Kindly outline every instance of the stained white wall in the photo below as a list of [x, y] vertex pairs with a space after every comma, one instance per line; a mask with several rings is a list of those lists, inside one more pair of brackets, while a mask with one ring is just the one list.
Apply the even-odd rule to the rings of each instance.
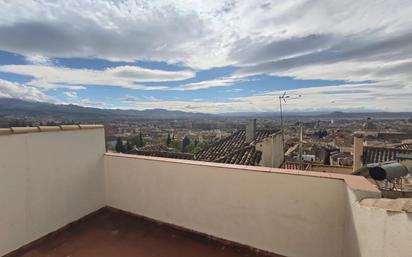
[[348, 188], [348, 207], [346, 211], [346, 221], [344, 243], [344, 256], [351, 257], [408, 257], [412, 256], [412, 214], [404, 212], [392, 212], [382, 208], [367, 207], [359, 205], [359, 199], [363, 199], [372, 197], [377, 195], [364, 192], [355, 191]]
[[0, 256], [14, 250], [98, 209], [105, 206], [103, 180], [103, 155], [105, 151], [104, 138], [104, 129], [85, 129], [77, 130], [5, 135], [0, 135]]
[[144, 157], [118, 157], [105, 155], [106, 197], [107, 204], [113, 207], [215, 236], [290, 257], [334, 257], [341, 256], [342, 252], [346, 202], [346, 185], [342, 180], [226, 168], [213, 165], [195, 165], [182, 162], [152, 160]]

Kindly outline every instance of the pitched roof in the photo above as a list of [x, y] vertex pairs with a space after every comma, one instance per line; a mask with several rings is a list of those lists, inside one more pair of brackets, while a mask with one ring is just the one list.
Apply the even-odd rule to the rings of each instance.
[[363, 164], [376, 163], [392, 161], [395, 161], [396, 159], [397, 154], [408, 153], [412, 153], [412, 149], [389, 148], [381, 147], [376, 147], [366, 146], [368, 147], [364, 147], [363, 156]]
[[402, 144], [396, 147], [398, 149], [407, 150], [411, 150], [412, 152], [412, 143], [404, 143], [406, 144]]
[[130, 154], [141, 155], [150, 156], [161, 157], [179, 159], [187, 159], [191, 160], [194, 159], [194, 155], [189, 153], [174, 152], [165, 146], [163, 145], [149, 145], [139, 148], [135, 149], [137, 148], [131, 150], [126, 153]]
[[239, 130], [230, 136], [223, 139], [211, 145], [207, 148], [198, 153], [195, 157], [196, 160], [208, 161], [215, 162], [235, 164], [244, 165], [250, 165], [254, 166], [259, 164], [261, 158], [262, 152], [255, 149], [255, 144], [261, 141], [266, 138], [278, 131], [274, 130], [256, 130], [256, 138], [250, 143], [245, 143], [246, 139], [246, 130]]
[[172, 150], [167, 147], [167, 146], [159, 144], [155, 145], [146, 145], [137, 149], [137, 150], [142, 151], [163, 151], [172, 152]]
[[243, 148], [237, 150], [225, 156], [214, 161], [215, 162], [234, 164], [245, 165], [252, 165], [252, 166], [256, 165], [260, 162], [262, 154], [262, 152], [256, 150], [255, 146], [250, 145]]

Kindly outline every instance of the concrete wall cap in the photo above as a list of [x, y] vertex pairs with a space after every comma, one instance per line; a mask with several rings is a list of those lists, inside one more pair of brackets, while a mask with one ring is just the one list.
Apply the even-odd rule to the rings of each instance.
[[4, 128], [0, 128], [0, 135], [22, 134], [27, 133], [47, 132], [58, 131], [74, 130], [87, 129], [97, 129], [104, 128], [104, 125], [96, 124], [85, 124], [83, 125], [68, 125], [52, 126], [48, 126], [26, 127], [16, 127]]
[[0, 128], [0, 135], [5, 135], [12, 134], [13, 133], [11, 129], [12, 128]]
[[81, 129], [89, 129], [98, 128], [102, 128], [105, 126], [101, 124], [81, 124], [79, 125]]
[[59, 131], [62, 129], [58, 126], [40, 126], [38, 127], [40, 131], [40, 132], [55, 131]]
[[60, 125], [60, 128], [63, 130], [73, 130], [80, 129], [80, 126], [78, 125]]
[[39, 128], [37, 127], [11, 127], [12, 132], [16, 134], [22, 133], [26, 133], [39, 132]]

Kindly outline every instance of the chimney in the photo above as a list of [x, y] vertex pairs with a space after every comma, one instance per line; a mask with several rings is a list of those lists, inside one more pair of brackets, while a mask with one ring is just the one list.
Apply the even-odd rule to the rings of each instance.
[[355, 133], [354, 139], [353, 154], [353, 171], [355, 171], [361, 168], [363, 164], [362, 158], [363, 156], [364, 141], [364, 137], [363, 134]]
[[278, 133], [272, 135], [263, 139], [263, 140], [256, 144], [256, 150], [261, 151], [262, 153], [261, 159], [259, 163], [260, 166], [269, 167], [280, 168], [282, 165], [284, 161], [284, 153], [283, 146], [282, 135], [279, 131]]
[[246, 126], [246, 139], [245, 143], [250, 143], [255, 139], [256, 135], [256, 119], [251, 119], [247, 125]]

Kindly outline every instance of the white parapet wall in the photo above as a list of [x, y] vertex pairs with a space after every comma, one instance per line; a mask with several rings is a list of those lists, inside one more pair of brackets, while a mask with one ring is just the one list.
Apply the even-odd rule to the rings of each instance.
[[9, 131], [3, 128], [0, 133], [0, 256], [4, 255], [94, 211], [105, 206], [103, 174], [103, 156], [105, 151], [104, 136], [104, 129], [100, 126], [83, 126], [65, 127], [17, 128]]
[[[207, 163], [138, 156], [107, 154], [105, 158], [106, 198], [107, 205], [126, 211], [183, 227], [278, 254], [290, 257], [343, 257], [344, 249], [347, 201], [346, 184], [344, 180], [330, 177], [319, 173], [305, 172], [301, 176], [297, 171]], [[360, 180], [364, 178], [354, 177]]]
[[[390, 199], [383, 199], [369, 198], [371, 195], [365, 192], [355, 191], [348, 188], [348, 199], [347, 218], [345, 234], [345, 239], [344, 256], [351, 257], [408, 257], [412, 256], [412, 201], [411, 199]], [[403, 207], [398, 204], [403, 202], [407, 203], [407, 211], [401, 209]], [[360, 203], [359, 198], [363, 199]]]
[[[254, 167], [109, 153], [105, 154], [104, 131], [102, 126], [65, 126], [52, 127], [0, 129], [0, 256], [15, 250], [103, 207], [108, 206], [217, 237], [289, 257], [410, 257], [412, 250], [412, 201], [380, 199], [380, 192], [363, 177], [337, 174], [259, 167]], [[399, 202], [405, 203], [399, 208]]]

